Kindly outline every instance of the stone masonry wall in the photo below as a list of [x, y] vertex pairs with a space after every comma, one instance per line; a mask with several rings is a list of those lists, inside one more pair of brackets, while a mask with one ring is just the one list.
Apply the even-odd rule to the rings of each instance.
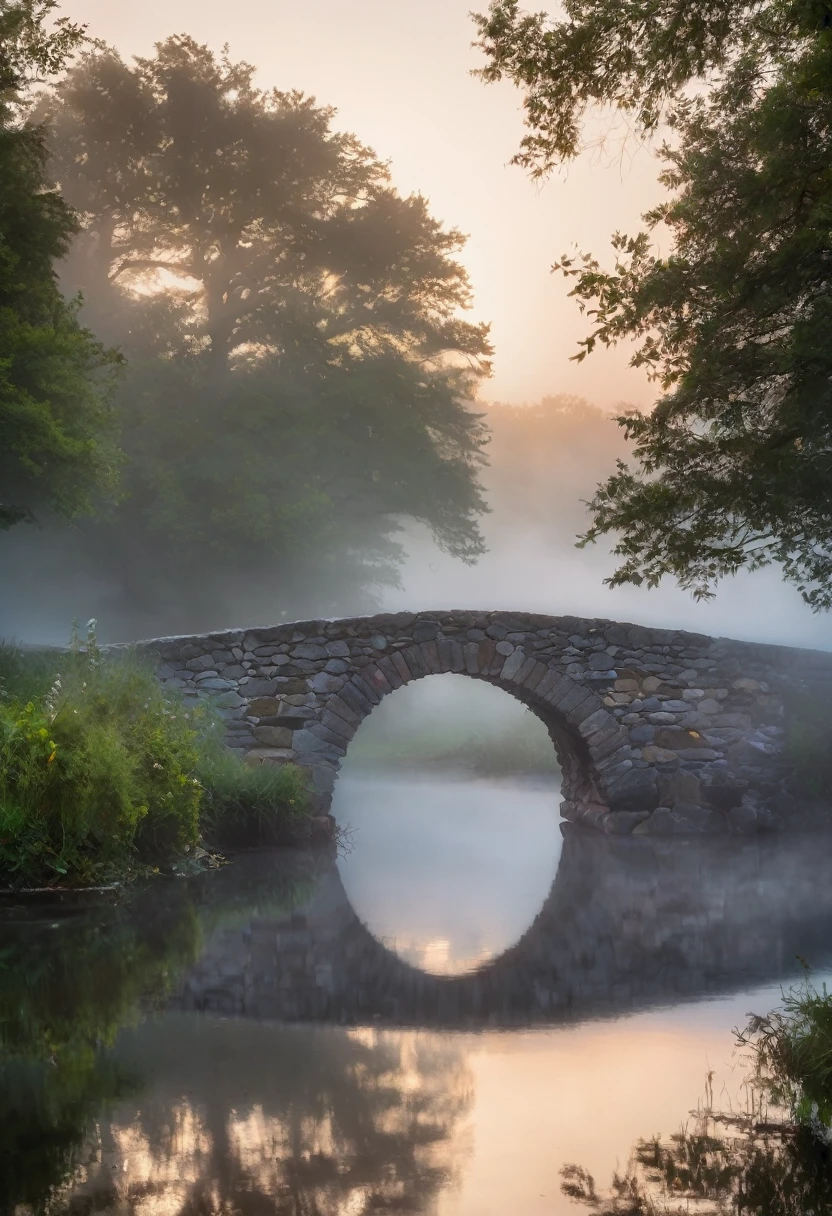
[[228, 744], [254, 763], [294, 762], [308, 769], [320, 805], [326, 807], [340, 762], [360, 722], [386, 694], [414, 679], [442, 671], [463, 674], [500, 686], [533, 709], [548, 727], [564, 773], [562, 816], [609, 832], [664, 835], [755, 831], [785, 824], [795, 805], [786, 790], [787, 771], [782, 752], [789, 692], [800, 688], [832, 700], [832, 655], [599, 620], [520, 613], [447, 611], [304, 622], [142, 642], [136, 648], [156, 661], [159, 680], [194, 700], [211, 698], [226, 722]]

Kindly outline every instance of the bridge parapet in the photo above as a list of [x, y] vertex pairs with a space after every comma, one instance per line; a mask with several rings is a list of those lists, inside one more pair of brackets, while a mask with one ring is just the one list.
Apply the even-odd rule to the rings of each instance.
[[521, 613], [446, 611], [287, 623], [276, 626], [139, 642], [137, 649], [156, 660], [158, 679], [192, 699], [212, 698], [226, 722], [228, 744], [254, 763], [297, 763], [309, 770], [320, 804], [327, 805], [340, 763], [358, 726], [384, 696], [412, 680], [446, 671], [497, 684], [527, 705], [547, 724], [563, 770], [563, 817], [617, 834], [679, 835], [729, 831], [745, 833], [772, 827], [792, 810], [783, 745], [788, 693], [802, 687], [832, 703], [832, 654], [751, 643], [600, 620]]

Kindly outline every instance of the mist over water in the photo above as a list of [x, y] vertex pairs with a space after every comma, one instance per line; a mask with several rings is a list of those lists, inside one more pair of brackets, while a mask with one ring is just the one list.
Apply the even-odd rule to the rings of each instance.
[[345, 834], [345, 848], [337, 864], [351, 904], [371, 933], [407, 962], [431, 974], [461, 974], [483, 966], [516, 942], [535, 919], [553, 883], [563, 843], [559, 827], [560, 776], [551, 740], [542, 722], [504, 691], [463, 676], [441, 675], [425, 678], [390, 694], [363, 722], [347, 754], [335, 790], [332, 812]]
[[358, 589], [339, 584], [337, 572], [315, 571], [313, 561], [306, 579], [290, 586], [254, 564], [240, 577], [218, 582], [206, 568], [203, 604], [194, 608], [193, 585], [177, 589], [147, 570], [145, 604], [133, 603], [103, 568], [94, 564], [79, 543], [85, 525], [20, 526], [0, 538], [5, 579], [0, 596], [0, 635], [32, 642], [63, 644], [71, 618], [98, 617], [101, 636], [106, 641], [275, 623], [281, 620], [372, 612], [450, 608], [526, 610], [548, 614], [596, 617], [743, 639], [821, 649], [832, 649], [832, 634], [827, 613], [813, 614], [776, 568], [738, 575], [719, 584], [714, 600], [696, 603], [689, 593], [666, 581], [658, 589], [604, 587], [616, 564], [603, 543], [579, 550], [574, 543], [589, 521], [584, 502], [626, 449], [613, 418], [578, 398], [551, 397], [532, 407], [491, 406], [485, 412], [492, 434], [482, 478], [490, 511], [480, 522], [487, 551], [471, 566], [442, 552], [426, 528], [403, 519], [398, 539], [404, 554], [398, 586]]

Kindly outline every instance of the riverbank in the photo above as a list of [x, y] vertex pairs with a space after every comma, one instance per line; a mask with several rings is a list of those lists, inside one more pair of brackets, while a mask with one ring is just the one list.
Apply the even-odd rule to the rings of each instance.
[[131, 881], [194, 858], [195, 852], [272, 845], [315, 843], [332, 831], [325, 817], [314, 816], [307, 778], [297, 766], [251, 766], [225, 747], [222, 713], [208, 704], [188, 705], [174, 689], [162, 689], [149, 666], [130, 653], [104, 657], [97, 644], [94, 621], [89, 623], [83, 645], [75, 629], [68, 650], [26, 651], [9, 644], [0, 645], [0, 888], [102, 887]]

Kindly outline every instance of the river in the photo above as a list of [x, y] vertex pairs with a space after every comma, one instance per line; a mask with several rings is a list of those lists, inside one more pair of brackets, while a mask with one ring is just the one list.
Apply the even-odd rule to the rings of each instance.
[[460, 1216], [548, 1215], [579, 1211], [563, 1190], [563, 1167], [581, 1165], [604, 1186], [641, 1138], [677, 1132], [709, 1094], [742, 1108], [746, 1065], [735, 1053], [732, 1028], [777, 1003], [780, 984], [798, 975], [800, 953], [822, 973], [832, 965], [832, 890], [827, 859], [813, 840], [650, 844], [560, 831], [556, 779], [488, 779], [434, 771], [428, 776], [399, 772], [348, 774], [336, 789], [335, 814], [348, 831], [338, 860], [286, 851], [242, 856], [217, 871], [186, 879], [158, 880], [126, 903], [95, 908], [5, 909], [0, 927], [0, 994], [4, 1045], [0, 1212], [133, 1212], [153, 1216], [224, 1212], [341, 1216], [390, 1211]]

